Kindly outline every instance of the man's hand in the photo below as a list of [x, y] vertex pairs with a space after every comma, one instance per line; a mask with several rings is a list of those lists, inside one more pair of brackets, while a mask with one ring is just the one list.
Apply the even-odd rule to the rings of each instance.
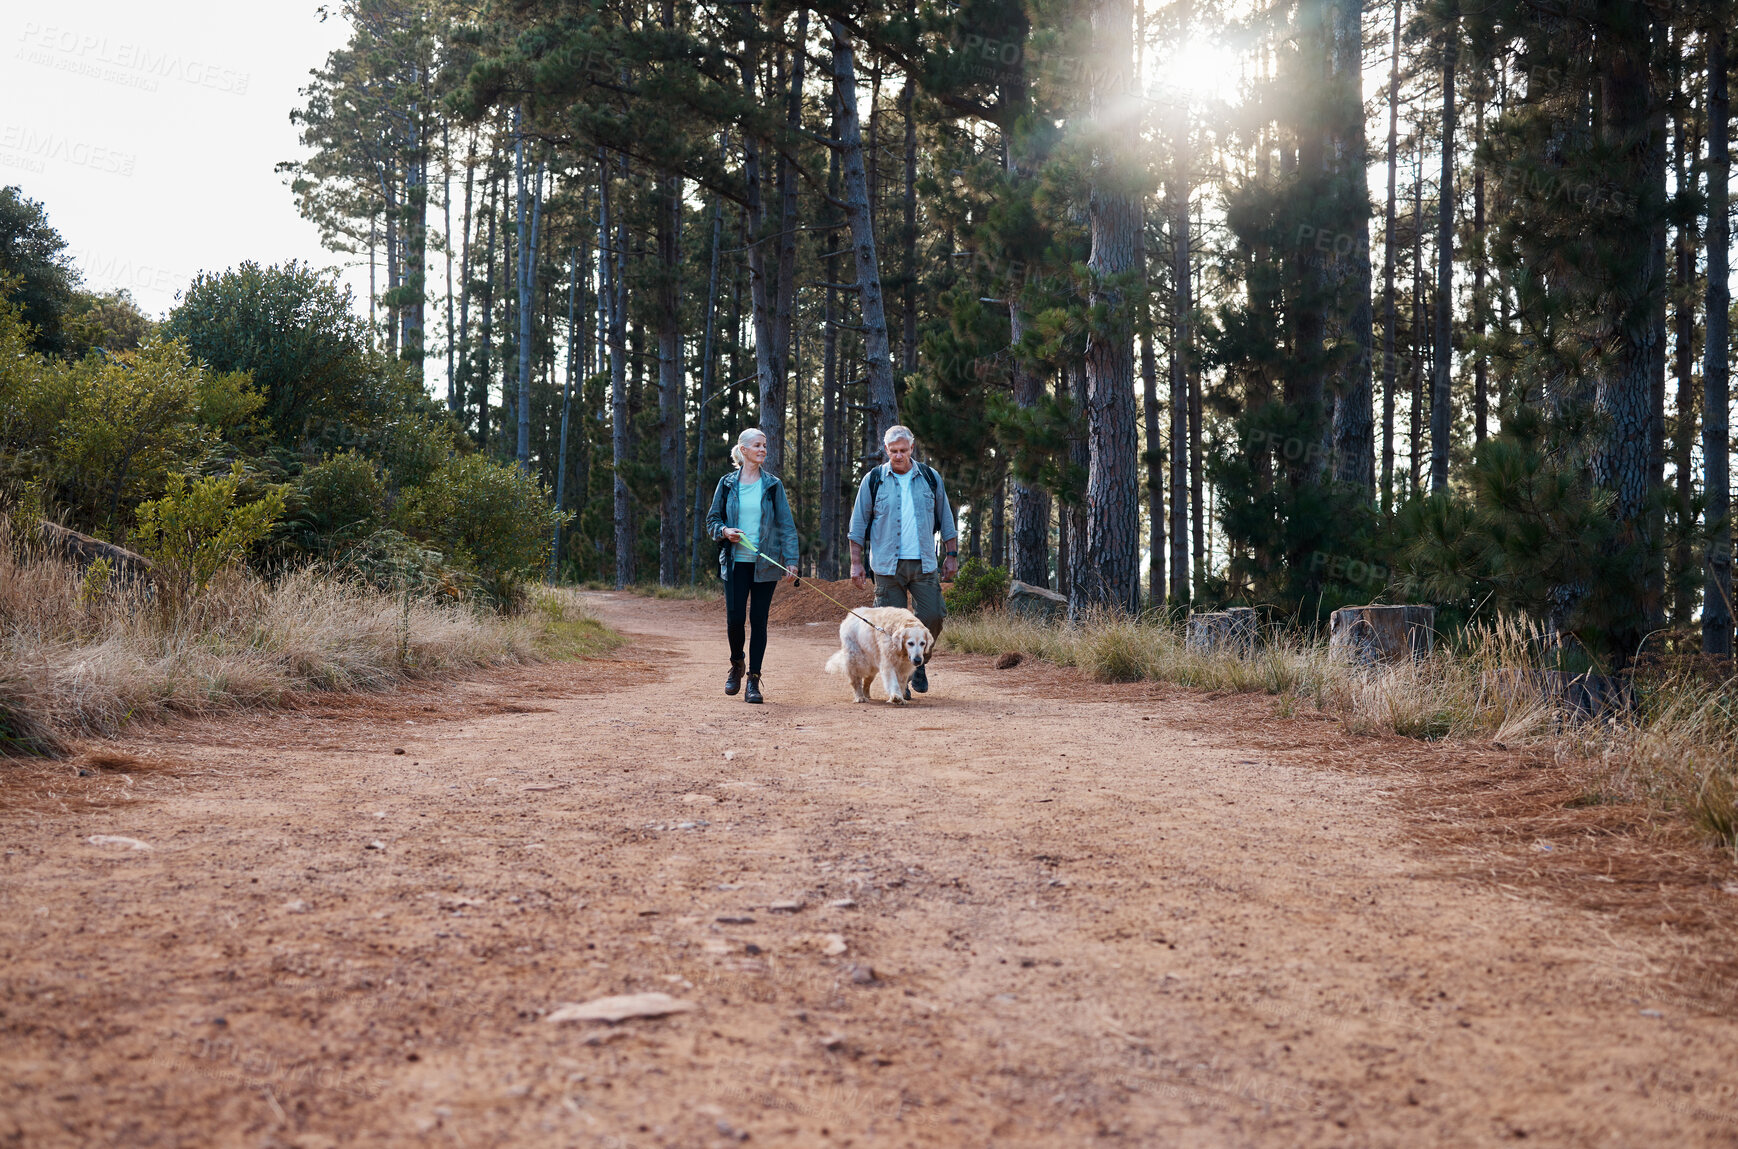
[[945, 556], [942, 565], [942, 580], [947, 581], [952, 581], [959, 569], [960, 564], [957, 556]]
[[853, 562], [851, 566], [851, 571], [850, 576], [853, 586], [859, 589], [864, 589], [867, 585], [867, 581], [864, 569], [860, 562]]

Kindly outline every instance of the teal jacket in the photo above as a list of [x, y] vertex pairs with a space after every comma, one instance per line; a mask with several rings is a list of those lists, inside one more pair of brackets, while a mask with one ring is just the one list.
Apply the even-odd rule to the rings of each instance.
[[[799, 555], [798, 535], [782, 482], [774, 475], [763, 468], [761, 528], [758, 548], [763, 554], [755, 560], [755, 581], [776, 581], [783, 577], [783, 573], [763, 556], [771, 553], [790, 568], [795, 569]], [[706, 521], [707, 533], [715, 541], [723, 542], [722, 533], [725, 528], [739, 526], [738, 482], [741, 472], [733, 471], [724, 475], [718, 483]], [[719, 566], [721, 578], [728, 579], [732, 560], [732, 547], [720, 545]]]

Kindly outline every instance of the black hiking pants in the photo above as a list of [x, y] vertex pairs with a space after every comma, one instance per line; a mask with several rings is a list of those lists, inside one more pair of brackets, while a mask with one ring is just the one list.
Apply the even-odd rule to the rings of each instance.
[[756, 563], [739, 561], [731, 563], [731, 573], [725, 587], [727, 614], [727, 629], [732, 661], [741, 661], [744, 657], [745, 623], [748, 631], [748, 671], [760, 675], [767, 642], [767, 619], [777, 581], [755, 582]]

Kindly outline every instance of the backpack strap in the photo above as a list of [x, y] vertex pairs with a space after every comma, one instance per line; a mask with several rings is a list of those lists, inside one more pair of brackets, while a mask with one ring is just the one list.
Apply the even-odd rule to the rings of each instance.
[[[940, 517], [939, 494], [939, 479], [934, 469], [922, 463], [917, 463], [918, 471], [925, 479], [932, 493], [932, 507], [935, 523], [935, 529], [938, 534], [944, 529]], [[883, 465], [877, 465], [869, 474], [869, 487], [868, 514], [865, 527], [865, 537], [867, 541], [869, 525], [873, 522], [880, 487], [883, 476]]]

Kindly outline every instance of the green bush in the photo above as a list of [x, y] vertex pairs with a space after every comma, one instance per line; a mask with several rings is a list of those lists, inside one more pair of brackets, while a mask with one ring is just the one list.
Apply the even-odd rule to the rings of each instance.
[[383, 523], [386, 485], [375, 463], [355, 452], [343, 452], [305, 470], [296, 483], [298, 534], [304, 534], [303, 545], [309, 549], [328, 553], [373, 535]]
[[236, 462], [228, 475], [201, 477], [189, 484], [185, 475], [170, 476], [163, 497], [141, 504], [137, 512], [136, 546], [157, 564], [157, 577], [173, 593], [203, 590], [221, 569], [240, 563], [251, 549], [266, 537], [285, 508], [285, 495], [282, 487], [268, 487], [262, 498], [237, 506], [234, 500], [245, 474], [241, 464]]
[[511, 465], [495, 463], [479, 455], [449, 457], [433, 474], [426, 485], [406, 491], [406, 517], [421, 533], [441, 547], [461, 567], [475, 573], [483, 592], [502, 608], [517, 606], [522, 597], [524, 581], [544, 568], [555, 527], [571, 519], [571, 512], [556, 513], [541, 483]]
[[986, 610], [1000, 610], [1005, 604], [1010, 584], [1010, 575], [1007, 569], [990, 565], [976, 556], [965, 560], [951, 585], [944, 590], [944, 600], [949, 616], [971, 615]]

